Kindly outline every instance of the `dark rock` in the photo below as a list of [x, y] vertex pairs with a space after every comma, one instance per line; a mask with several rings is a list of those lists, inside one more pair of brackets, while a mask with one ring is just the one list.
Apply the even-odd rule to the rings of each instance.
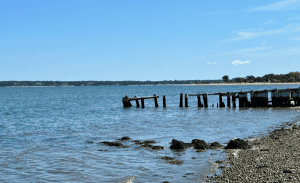
[[171, 160], [166, 162], [170, 164], [175, 164], [180, 165], [184, 162], [183, 161], [175, 160]]
[[100, 151], [106, 151], [108, 150], [99, 149], [101, 150], [97, 150]]
[[210, 143], [209, 146], [210, 149], [220, 148], [224, 147], [224, 146], [217, 142], [212, 142], [214, 143]]
[[165, 156], [160, 159], [169, 160], [174, 160], [174, 158], [166, 156]]
[[153, 140], [145, 140], [147, 141], [143, 141], [142, 144], [152, 144], [157, 142]]
[[208, 149], [209, 146], [208, 145], [204, 140], [194, 139], [193, 138], [192, 143], [196, 150], [197, 149]]
[[103, 141], [102, 143], [108, 146], [115, 146], [119, 147], [123, 146], [123, 144], [119, 142], [113, 142]]
[[193, 147], [193, 144], [191, 143], [184, 143], [183, 141], [179, 141], [175, 139], [173, 139], [171, 143], [171, 144], [170, 148], [173, 149], [180, 150], [184, 150], [188, 148]]
[[153, 146], [152, 149], [155, 150], [161, 150], [165, 148], [162, 146]]
[[91, 144], [95, 142], [93, 141], [88, 140], [87, 142], [86, 140], [86, 143], [90, 143]]
[[165, 181], [162, 183], [169, 183], [171, 182]]
[[239, 139], [231, 140], [230, 141], [226, 147], [224, 148], [227, 149], [247, 149], [251, 148], [246, 141], [243, 140], [238, 138]]
[[130, 140], [130, 137], [126, 136], [125, 136], [120, 139], [118, 140]]
[[153, 148], [153, 146], [149, 144], [145, 144], [143, 145], [142, 146], [142, 147], [149, 148]]

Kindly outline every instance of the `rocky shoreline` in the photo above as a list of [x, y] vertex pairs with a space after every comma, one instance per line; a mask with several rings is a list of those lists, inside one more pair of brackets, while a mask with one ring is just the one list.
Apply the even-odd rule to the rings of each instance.
[[299, 165], [300, 157], [300, 129], [298, 125], [292, 125], [285, 128], [277, 129], [272, 132], [266, 137], [248, 140], [248, 145], [252, 148], [244, 149], [226, 149], [227, 156], [226, 161], [217, 161], [212, 163], [219, 165], [222, 170], [222, 174], [218, 175], [208, 176], [204, 177], [206, 182], [279, 182], [300, 182], [300, 163]]

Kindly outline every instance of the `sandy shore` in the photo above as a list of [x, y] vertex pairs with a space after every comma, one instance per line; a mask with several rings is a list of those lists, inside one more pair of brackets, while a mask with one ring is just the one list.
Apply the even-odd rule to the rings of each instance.
[[237, 150], [233, 149], [227, 150], [227, 157], [225, 162], [216, 162], [222, 170], [222, 174], [220, 175], [208, 176], [204, 179], [208, 182], [279, 182], [300, 182], [300, 126], [289, 124], [290, 126], [273, 131], [266, 137], [254, 139], [248, 141], [252, 148], [247, 150]]
[[262, 82], [259, 82], [255, 83], [219, 83], [203, 84], [184, 84], [182, 85], [193, 86], [212, 86], [217, 85], [215, 86], [221, 85], [225, 85], [223, 86], [230, 85], [296, 85], [300, 84], [300, 83], [268, 83]]

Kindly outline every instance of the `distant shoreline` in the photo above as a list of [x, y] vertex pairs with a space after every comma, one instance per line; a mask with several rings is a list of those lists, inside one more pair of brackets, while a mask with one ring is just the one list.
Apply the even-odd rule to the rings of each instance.
[[201, 83], [197, 84], [183, 84], [181, 85], [194, 86], [208, 86], [206, 85], [212, 86], [217, 85], [215, 86], [221, 85], [219, 86], [235, 85], [296, 85], [300, 84], [300, 83], [296, 82], [298, 83], [275, 83], [259, 82], [255, 83], [257, 82], [253, 83], [211, 83], [205, 84]]

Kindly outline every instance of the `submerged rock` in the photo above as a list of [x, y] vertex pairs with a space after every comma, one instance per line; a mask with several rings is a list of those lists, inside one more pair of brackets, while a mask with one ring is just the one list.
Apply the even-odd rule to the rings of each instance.
[[114, 142], [102, 141], [104, 142], [100, 142], [108, 146], [115, 146], [119, 147], [123, 146], [123, 144], [119, 142]]
[[151, 144], [156, 143], [156, 141], [152, 140], [147, 140], [140, 143], [145, 144]]
[[166, 162], [170, 164], [175, 164], [180, 165], [184, 162], [183, 161], [175, 160], [171, 160]]
[[241, 139], [237, 138], [238, 139], [230, 140], [230, 141], [226, 147], [224, 148], [227, 149], [247, 149], [251, 148], [249, 144], [245, 141]]
[[161, 150], [165, 148], [162, 146], [153, 146], [152, 149], [155, 150]]
[[118, 140], [130, 140], [130, 137], [126, 136], [123, 137]]
[[174, 158], [166, 156], [165, 156], [160, 159], [168, 160], [166, 161], [170, 160], [174, 160]]

